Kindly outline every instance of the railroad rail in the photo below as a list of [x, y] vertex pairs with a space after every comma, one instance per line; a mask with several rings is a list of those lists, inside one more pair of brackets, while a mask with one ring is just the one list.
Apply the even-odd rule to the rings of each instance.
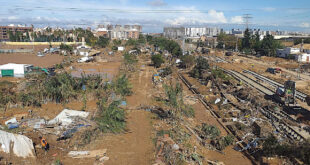
[[[284, 85], [272, 80], [261, 75], [249, 70], [243, 70], [244, 73], [247, 73], [253, 75], [255, 78], [265, 82], [276, 88], [278, 87], [282, 87], [283, 89]], [[296, 90], [296, 98], [297, 98], [302, 101], [305, 102], [306, 100], [307, 94], [301, 92]]]
[[[178, 72], [178, 76], [187, 87], [191, 90], [193, 94], [197, 95], [199, 100], [211, 114], [218, 122], [224, 129], [227, 133], [232, 135], [239, 141], [243, 140], [238, 136], [237, 136], [228, 128], [223, 124], [220, 120], [221, 117], [216, 113], [213, 110], [212, 106], [201, 96], [199, 91], [195, 88], [193, 88], [193, 86], [183, 75]], [[254, 157], [250, 155], [247, 151], [244, 151], [245, 156], [250, 159], [252, 163], [256, 165], [257, 163], [257, 162]], [[236, 144], [241, 148], [245, 148], [247, 144], [241, 143]]]
[[[299, 140], [305, 140], [308, 139], [297, 130], [291, 127], [285, 122], [281, 119], [285, 118], [297, 123], [297, 121], [291, 117], [286, 113], [284, 111], [280, 111], [276, 112], [268, 109], [261, 109], [262, 114], [271, 119], [279, 122], [279, 128], [283, 130], [292, 139]], [[257, 82], [256, 82], [250, 78], [238, 72], [223, 69], [223, 71], [239, 80], [240, 80], [246, 83], [250, 86], [257, 89], [258, 90], [263, 93], [269, 95], [273, 95], [274, 93], [272, 90]]]

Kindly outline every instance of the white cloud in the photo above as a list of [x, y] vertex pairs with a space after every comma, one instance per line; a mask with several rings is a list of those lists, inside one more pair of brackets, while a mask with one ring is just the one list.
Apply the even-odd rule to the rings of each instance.
[[178, 14], [179, 16], [175, 18], [172, 18], [166, 19], [165, 23], [172, 25], [196, 25], [210, 23], [227, 23], [227, 20], [223, 12], [218, 12], [215, 10], [210, 10], [206, 13], [203, 13], [197, 10], [191, 10], [191, 12], [182, 13]]
[[266, 7], [261, 10], [268, 12], [272, 12], [276, 10], [276, 8], [270, 7]]
[[304, 22], [300, 24], [300, 27], [305, 28], [310, 28], [310, 23], [308, 23]]
[[168, 4], [163, 1], [165, 0], [153, 0], [147, 3], [150, 5], [156, 7], [164, 6]]
[[10, 16], [6, 19], [11, 20], [17, 20], [19, 18], [16, 16]]
[[241, 16], [236, 16], [232, 17], [230, 22], [235, 24], [239, 24], [243, 23], [243, 17]]

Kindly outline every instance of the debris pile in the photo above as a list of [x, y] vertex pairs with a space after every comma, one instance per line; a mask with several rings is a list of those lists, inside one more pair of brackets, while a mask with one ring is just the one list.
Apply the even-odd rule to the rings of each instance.
[[0, 142], [1, 146], [0, 151], [10, 154], [12, 151], [16, 156], [25, 158], [30, 157], [35, 157], [35, 152], [32, 140], [25, 136], [16, 134], [10, 133], [0, 130]]

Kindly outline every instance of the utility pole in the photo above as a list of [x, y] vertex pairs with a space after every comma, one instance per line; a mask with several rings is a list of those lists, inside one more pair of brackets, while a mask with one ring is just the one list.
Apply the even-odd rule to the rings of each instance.
[[250, 20], [250, 19], [254, 18], [250, 15], [252, 14], [244, 14], [243, 17], [246, 27], [247, 30], [249, 28]]
[[236, 47], [235, 51], [238, 52], [238, 36], [236, 39]]
[[301, 43], [300, 50], [300, 54], [298, 56], [298, 69], [297, 76], [299, 80], [300, 78], [301, 71], [300, 64], [301, 60], [302, 62], [302, 56], [303, 48], [304, 40], [303, 38]]

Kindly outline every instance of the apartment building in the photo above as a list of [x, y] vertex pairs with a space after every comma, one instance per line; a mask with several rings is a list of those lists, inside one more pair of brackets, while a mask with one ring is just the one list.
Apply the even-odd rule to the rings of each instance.
[[188, 27], [190, 28], [185, 28], [185, 36], [188, 37], [192, 38], [193, 37], [197, 37], [204, 36], [211, 37], [216, 36], [222, 32], [223, 32], [223, 30], [215, 27], [206, 27], [198, 28]]
[[185, 28], [183, 27], [164, 27], [164, 36], [171, 39], [176, 39], [183, 38], [185, 35]]
[[[138, 25], [127, 25], [121, 26], [123, 25], [114, 25], [116, 26], [110, 25], [105, 26], [103, 25], [99, 25], [95, 32], [95, 35], [98, 36], [103, 36], [112, 39], [117, 39], [126, 40], [131, 38], [134, 39], [138, 39], [139, 37], [139, 35], [142, 31], [142, 26]], [[107, 28], [104, 28], [105, 27]]]
[[204, 36], [211, 37], [216, 36], [220, 33], [224, 31], [223, 30], [215, 27], [185, 27], [165, 27], [164, 30], [164, 36], [168, 38], [174, 39], [183, 38], [181, 37], [194, 38], [201, 38], [199, 37]]
[[24, 33], [28, 31], [33, 31], [33, 28], [32, 27], [28, 27], [19, 25], [17, 26], [13, 25], [9, 25], [7, 26], [0, 26], [0, 41], [8, 41], [9, 39], [9, 34], [10, 30], [14, 35], [17, 31], [18, 32]]

